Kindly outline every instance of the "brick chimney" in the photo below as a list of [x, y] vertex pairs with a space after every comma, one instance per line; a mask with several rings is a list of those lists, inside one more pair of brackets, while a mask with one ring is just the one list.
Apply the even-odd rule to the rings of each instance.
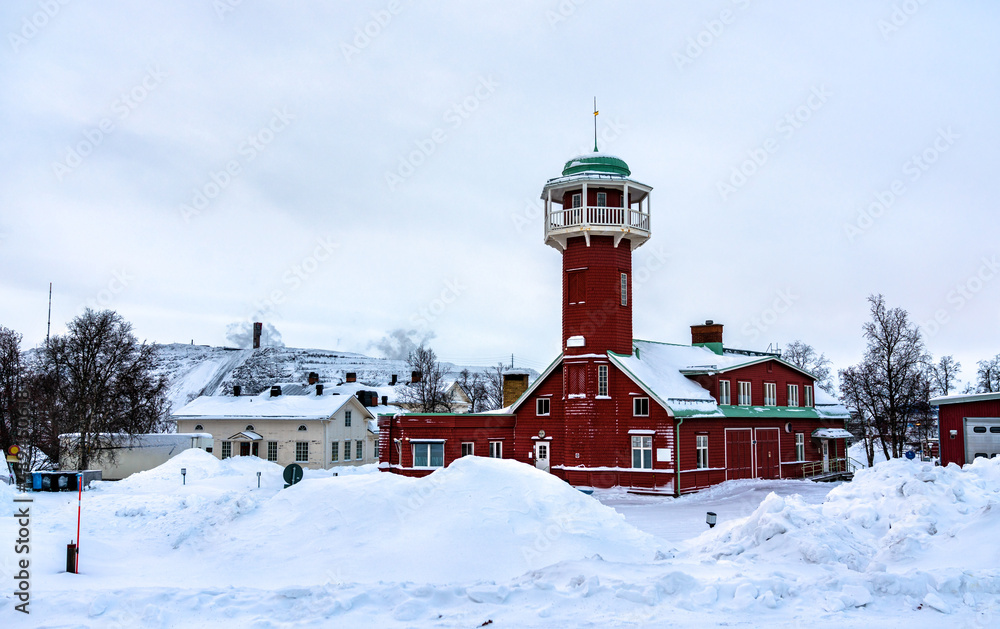
[[347, 372], [345, 375], [345, 381], [348, 383], [353, 383], [357, 381], [357, 376], [356, 372]]
[[723, 352], [723, 324], [717, 324], [712, 320], [707, 320], [704, 325], [691, 325], [692, 342], [692, 346], [698, 346], [705, 347], [717, 354], [721, 355]]
[[253, 322], [253, 348], [256, 349], [260, 348], [261, 337], [262, 331], [262, 322]]
[[527, 390], [529, 377], [528, 373], [520, 371], [511, 371], [503, 374], [503, 406], [507, 407], [511, 405]]
[[411, 383], [420, 383], [422, 379], [422, 373], [419, 371], [412, 371], [411, 374]]
[[308, 384], [311, 385], [319, 383], [319, 376], [317, 372], [310, 372], [308, 375]]

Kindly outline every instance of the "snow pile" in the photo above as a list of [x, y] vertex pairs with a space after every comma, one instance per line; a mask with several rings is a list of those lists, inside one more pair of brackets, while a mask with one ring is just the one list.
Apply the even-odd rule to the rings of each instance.
[[909, 460], [893, 460], [858, 472], [853, 481], [832, 489], [823, 505], [809, 505], [796, 496], [780, 497], [771, 493], [750, 516], [701, 535], [682, 557], [729, 562], [746, 569], [764, 569], [776, 565], [817, 565], [825, 569], [826, 608], [866, 604], [880, 595], [903, 595], [939, 611], [948, 611], [958, 604], [974, 605], [978, 595], [994, 599], [1000, 592], [1000, 547], [994, 542], [1000, 535], [1000, 460], [981, 459], [963, 469], [953, 465], [944, 468]]
[[[388, 579], [439, 583], [508, 579], [557, 562], [599, 555], [608, 561], [651, 562], [662, 543], [626, 523], [623, 516], [550, 475], [518, 462], [468, 456], [426, 477], [417, 479], [382, 473], [302, 481], [235, 523], [225, 534], [242, 544], [254, 542], [269, 555], [290, 558], [296, 572], [326, 573], [334, 581], [368, 582]], [[310, 542], [304, 547], [302, 533], [308, 533]]]

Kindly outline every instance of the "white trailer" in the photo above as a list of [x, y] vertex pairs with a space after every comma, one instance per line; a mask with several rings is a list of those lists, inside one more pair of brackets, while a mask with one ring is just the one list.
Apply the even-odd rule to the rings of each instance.
[[[213, 435], [206, 433], [160, 433], [161, 434], [120, 435], [122, 446], [98, 452], [88, 463], [88, 469], [101, 470], [103, 480], [120, 480], [135, 473], [155, 468], [186, 449], [198, 448], [211, 452], [213, 443]], [[59, 465], [60, 470], [79, 470], [79, 459], [77, 451], [79, 433], [60, 434], [61, 455]]]

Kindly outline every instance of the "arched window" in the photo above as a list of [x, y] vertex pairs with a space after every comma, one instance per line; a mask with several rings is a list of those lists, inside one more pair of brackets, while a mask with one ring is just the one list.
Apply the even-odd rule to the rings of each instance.
[[250, 431], [254, 431], [255, 429], [253, 425], [247, 425], [245, 429], [245, 430]]
[[298, 431], [306, 431], [307, 429], [308, 428], [304, 425], [300, 425], [298, 428]]
[[195, 426], [194, 430], [196, 431], [200, 431], [204, 430], [202, 425], [200, 424], [199, 424]]

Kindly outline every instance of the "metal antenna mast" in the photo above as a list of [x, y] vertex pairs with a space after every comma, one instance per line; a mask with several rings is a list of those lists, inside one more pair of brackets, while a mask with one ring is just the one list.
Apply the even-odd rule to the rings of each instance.
[[596, 104], [596, 95], [594, 98], [594, 141], [595, 139], [594, 148], [594, 153], [598, 152], [597, 133], [597, 117], [599, 113]]
[[46, 341], [46, 345], [48, 348], [51, 326], [51, 316], [52, 294], [52, 284], [50, 281], [49, 293], [48, 316], [47, 328]]

